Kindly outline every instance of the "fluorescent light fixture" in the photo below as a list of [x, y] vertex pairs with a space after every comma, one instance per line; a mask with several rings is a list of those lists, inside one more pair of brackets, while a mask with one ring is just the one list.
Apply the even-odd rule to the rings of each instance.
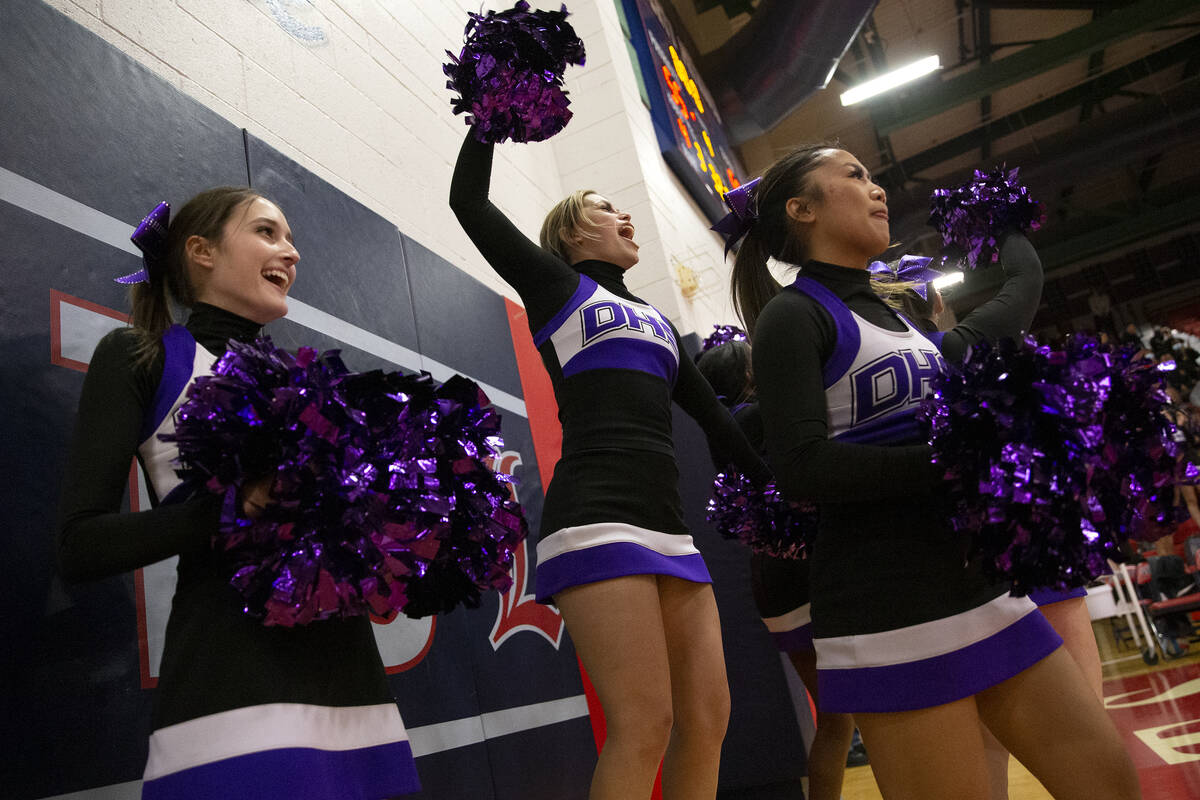
[[848, 90], [841, 95], [841, 104], [846, 107], [915, 80], [941, 68], [939, 55], [932, 55], [905, 66], [884, 74]]
[[932, 282], [935, 289], [941, 291], [949, 287], [963, 282], [965, 274], [961, 271], [955, 271], [946, 274], [941, 277], [936, 279]]

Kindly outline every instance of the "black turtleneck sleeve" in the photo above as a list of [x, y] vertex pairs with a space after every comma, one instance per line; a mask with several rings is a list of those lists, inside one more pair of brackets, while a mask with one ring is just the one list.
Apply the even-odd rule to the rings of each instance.
[[185, 502], [137, 512], [120, 512], [146, 411], [151, 403], [164, 365], [161, 356], [151, 366], [136, 366], [136, 337], [130, 329], [119, 329], [102, 338], [93, 354], [83, 386], [67, 466], [61, 503], [61, 522], [57, 540], [60, 571], [66, 581], [97, 579], [129, 571], [184, 552], [205, 550], [218, 522], [220, 500], [206, 494]]
[[489, 200], [489, 192], [494, 145], [478, 142], [470, 131], [461, 148], [452, 179], [449, 204], [466, 233], [495, 272], [519, 294], [528, 314], [531, 330], [540, 330], [572, 296], [579, 283], [578, 273], [565, 263], [530, 240]]
[[936, 472], [930, 462], [931, 450], [927, 445], [899, 446], [875, 446], [842, 442], [828, 439], [826, 399], [822, 376], [823, 362], [832, 351], [834, 330], [828, 314], [813, 299], [797, 291], [783, 291], [770, 301], [759, 316], [753, 336], [753, 366], [770, 464], [779, 487], [789, 499], [823, 502], [873, 501], [930, 492], [937, 484]]
[[1028, 239], [1021, 233], [1015, 232], [1007, 235], [1000, 247], [1000, 263], [1006, 279], [995, 296], [972, 311], [955, 327], [946, 333], [940, 349], [947, 360], [957, 362], [965, 357], [970, 347], [984, 339], [991, 340], [1016, 336], [1029, 329], [1041, 299], [1043, 275], [1040, 259]]

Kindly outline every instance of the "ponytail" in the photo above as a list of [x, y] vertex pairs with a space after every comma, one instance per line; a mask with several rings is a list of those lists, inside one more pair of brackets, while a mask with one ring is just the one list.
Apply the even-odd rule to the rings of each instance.
[[754, 221], [741, 243], [731, 271], [731, 300], [749, 335], [753, 340], [754, 327], [762, 310], [781, 288], [769, 271], [768, 262], [770, 258], [797, 265], [806, 260], [806, 245], [786, 211], [787, 199], [804, 195], [820, 200], [819, 186], [809, 186], [808, 176], [837, 145], [821, 143], [799, 146], [781, 158], [766, 170], [753, 192]]
[[730, 279], [731, 300], [748, 336], [752, 339], [757, 318], [767, 303], [779, 292], [781, 287], [771, 274], [768, 265], [769, 251], [756, 230], [752, 228], [745, 236], [735, 257]]
[[172, 306], [178, 305], [189, 308], [195, 304], [197, 291], [193, 281], [186, 251], [187, 240], [195, 234], [218, 244], [222, 240], [225, 225], [234, 211], [262, 195], [246, 187], [218, 187], [201, 193], [190, 199], [170, 221], [163, 255], [160, 263], [147, 262], [148, 280], [131, 286], [131, 307], [130, 322], [137, 337], [136, 364], [142, 366], [150, 364], [161, 351], [161, 336], [174, 322]]

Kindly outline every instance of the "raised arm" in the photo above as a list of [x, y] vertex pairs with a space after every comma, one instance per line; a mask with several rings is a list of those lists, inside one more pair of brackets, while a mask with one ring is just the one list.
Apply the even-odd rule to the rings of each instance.
[[220, 498], [207, 494], [182, 503], [136, 512], [120, 512], [143, 421], [144, 409], [150, 401], [161, 366], [154, 370], [133, 370], [133, 337], [125, 329], [107, 335], [96, 348], [84, 383], [66, 471], [57, 544], [59, 564], [64, 580], [73, 581], [96, 579], [129, 571], [187, 551], [204, 551], [217, 527], [220, 508]]
[[573, 269], [526, 237], [488, 198], [494, 146], [477, 141], [469, 132], [460, 150], [452, 179], [449, 204], [464, 230], [486, 260], [502, 279], [516, 290], [529, 310], [533, 311], [532, 305], [550, 305], [552, 315], [561, 304], [570, 298], [578, 284], [578, 275]]
[[1000, 264], [1005, 274], [1005, 281], [992, 299], [980, 305], [944, 336], [941, 346], [942, 353], [949, 361], [962, 361], [970, 347], [984, 339], [991, 341], [1006, 337], [1015, 337], [1029, 329], [1041, 299], [1043, 275], [1040, 259], [1028, 239], [1021, 233], [1015, 232], [1007, 235], [1001, 245]]
[[720, 402], [712, 388], [686, 353], [681, 351], [679, 372], [673, 392], [673, 400], [698, 423], [706, 435], [714, 462], [721, 465], [733, 463], [739, 471], [759, 487], [771, 479], [771, 475], [766, 465], [726, 407]]
[[810, 301], [795, 292], [785, 292], [768, 303], [757, 322], [753, 339], [753, 367], [770, 465], [780, 488], [789, 499], [819, 502], [868, 502], [929, 492], [938, 484], [937, 472], [931, 463], [931, 449], [926, 445], [900, 446], [878, 446], [841, 442], [828, 438], [827, 413], [818, 336], [822, 334]]

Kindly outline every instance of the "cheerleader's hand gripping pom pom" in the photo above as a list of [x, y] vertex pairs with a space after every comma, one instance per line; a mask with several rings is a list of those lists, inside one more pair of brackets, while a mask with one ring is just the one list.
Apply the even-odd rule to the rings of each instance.
[[[478, 603], [482, 591], [508, 589], [512, 552], [528, 529], [505, 476], [493, 474], [487, 463], [501, 445], [498, 416], [474, 383], [457, 376], [440, 387], [426, 374], [349, 373], [334, 350], [321, 355], [306, 347], [293, 356], [264, 338], [248, 344], [233, 342], [209, 375], [196, 379], [177, 415], [176, 433], [161, 437], [179, 446], [178, 473], [187, 488], [223, 495], [225, 502], [214, 546], [230, 564], [233, 585], [244, 595], [246, 612], [269, 625], [291, 626], [334, 617], [403, 612], [414, 616]], [[241, 512], [241, 489], [272, 475], [272, 502], [252, 519]]]
[[982, 558], [983, 569], [995, 580], [1011, 582], [1013, 595], [1022, 595], [1037, 587], [1064, 589], [1082, 586], [1107, 569], [1107, 558], [1120, 559], [1119, 542], [1137, 535], [1163, 495], [1146, 486], [1173, 487], [1175, 478], [1188, 470], [1174, 459], [1178, 451], [1160, 387], [1156, 392], [1142, 364], [1132, 362], [1133, 351], [1100, 346], [1092, 336], [1076, 335], [1059, 351], [1029, 340], [978, 344], [966, 362], [936, 377], [921, 412], [929, 427], [935, 462], [945, 470], [951, 526], [969, 536], [969, 556]]
[[563, 75], [568, 64], [583, 65], [585, 60], [584, 45], [565, 18], [569, 15], [564, 4], [559, 11], [531, 11], [528, 3], [521, 0], [512, 9], [484, 14], [470, 13], [465, 30], [465, 44], [458, 56], [446, 50], [451, 61], [443, 66], [448, 88], [460, 95], [450, 103], [455, 114], [464, 113], [478, 140], [486, 143], [543, 141], [561, 131], [572, 117], [563, 83]]
[[731, 468], [717, 474], [706, 509], [707, 518], [724, 538], [741, 541], [756, 552], [769, 556], [799, 560], [807, 556], [807, 544], [816, 533], [817, 511], [812, 504], [791, 502], [785, 499], [772, 481], [761, 487], [756, 487], [740, 473]]
[[957, 188], [935, 190], [932, 195], [929, 224], [942, 234], [944, 244], [948, 249], [961, 252], [969, 269], [998, 262], [1000, 243], [1004, 234], [1013, 231], [1037, 230], [1045, 219], [1040, 205], [1029, 196], [1027, 189], [1018, 182], [1019, 168], [1007, 170], [1002, 166], [988, 172], [976, 170], [972, 180]]

